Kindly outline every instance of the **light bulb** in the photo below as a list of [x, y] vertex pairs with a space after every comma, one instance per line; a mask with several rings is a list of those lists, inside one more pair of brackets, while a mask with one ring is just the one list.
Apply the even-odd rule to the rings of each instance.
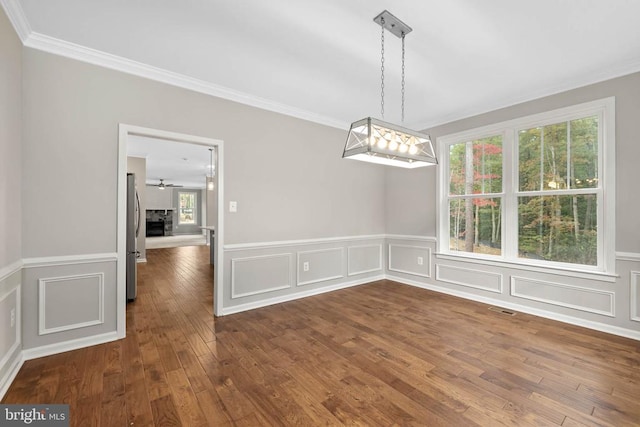
[[415, 145], [411, 145], [409, 148], [409, 154], [413, 155], [417, 154], [418, 150], [418, 149]]
[[387, 144], [387, 141], [383, 138], [381, 138], [378, 140], [378, 144], [377, 144], [380, 149], [382, 149], [386, 148]]
[[214, 183], [212, 179], [210, 179], [209, 181], [208, 179], [207, 186], [207, 190], [212, 191], [214, 190]]
[[399, 152], [402, 153], [403, 153], [407, 152], [408, 148], [407, 144], [403, 144], [405, 143], [401, 144], [400, 144], [399, 148]]
[[397, 150], [398, 148], [398, 144], [394, 138], [389, 144], [389, 149], [393, 151]]
[[369, 139], [369, 145], [373, 146], [374, 145], [376, 144], [376, 138], [374, 136], [370, 136]]

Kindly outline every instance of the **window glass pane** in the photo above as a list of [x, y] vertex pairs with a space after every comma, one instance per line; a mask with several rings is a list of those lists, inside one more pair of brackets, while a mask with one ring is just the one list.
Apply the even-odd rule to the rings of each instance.
[[493, 136], [468, 142], [450, 145], [450, 160], [449, 164], [450, 178], [450, 194], [454, 195], [475, 194], [489, 194], [502, 192], [502, 136]]
[[450, 200], [449, 206], [450, 222], [450, 250], [495, 255], [501, 255], [501, 198], [470, 198], [468, 199], [458, 199]]
[[597, 117], [589, 117], [581, 119], [570, 121], [570, 155], [571, 179], [570, 183], [572, 188], [598, 188], [598, 121]]
[[519, 131], [519, 191], [538, 191], [581, 188], [598, 188], [598, 120], [596, 116], [556, 124]]
[[179, 224], [195, 224], [196, 222], [195, 214], [196, 204], [196, 193], [187, 193], [179, 192]]
[[567, 122], [551, 125], [523, 130], [519, 131], [519, 185], [520, 191], [537, 191], [567, 189], [567, 133], [568, 127]]
[[524, 258], [590, 265], [597, 265], [597, 198], [595, 194], [582, 195], [518, 197], [519, 232], [518, 239], [519, 257]]
[[543, 173], [543, 181], [542, 190], [555, 190], [567, 188], [567, 123], [559, 123], [544, 127], [544, 133], [543, 146], [544, 152]]
[[541, 189], [542, 175], [543, 168], [541, 160], [542, 138], [542, 128], [530, 128], [532, 129], [522, 130], [519, 133], [519, 187], [520, 191], [537, 191]]

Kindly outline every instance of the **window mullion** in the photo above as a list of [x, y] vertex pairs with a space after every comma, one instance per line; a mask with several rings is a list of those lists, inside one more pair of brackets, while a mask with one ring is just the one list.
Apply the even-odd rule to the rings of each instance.
[[517, 258], [518, 220], [518, 212], [517, 199], [515, 195], [518, 188], [518, 168], [517, 164], [518, 154], [517, 146], [516, 129], [507, 129], [503, 135], [503, 183], [505, 195], [503, 199], [503, 227], [502, 231], [503, 235], [503, 255], [505, 259], [512, 259]]

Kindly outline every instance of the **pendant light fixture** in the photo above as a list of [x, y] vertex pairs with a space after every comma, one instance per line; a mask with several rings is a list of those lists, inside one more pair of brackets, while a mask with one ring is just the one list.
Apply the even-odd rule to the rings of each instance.
[[[403, 127], [385, 122], [368, 116], [351, 124], [345, 147], [342, 157], [369, 162], [407, 168], [415, 168], [437, 164], [437, 159], [429, 136]], [[405, 37], [412, 29], [386, 10], [374, 18], [374, 22], [381, 26], [381, 115], [384, 120], [384, 90], [385, 86], [384, 75], [385, 64], [384, 59], [384, 41], [385, 29], [402, 39], [402, 65], [401, 104], [402, 122], [404, 122], [405, 78]]]
[[209, 148], [210, 154], [210, 174], [207, 178], [207, 190], [209, 191], [213, 191], [214, 189], [214, 174], [213, 167], [214, 169], [213, 162], [213, 148]]

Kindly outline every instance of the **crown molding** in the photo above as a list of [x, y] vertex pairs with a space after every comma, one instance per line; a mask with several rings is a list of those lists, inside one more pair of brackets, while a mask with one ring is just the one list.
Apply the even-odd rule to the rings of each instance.
[[28, 38], [32, 31], [25, 14], [18, 0], [0, 0], [0, 4], [4, 10], [8, 18], [22, 42], [24, 44]]
[[198, 79], [97, 50], [35, 32], [31, 32], [24, 42], [24, 46], [92, 64], [186, 89], [262, 109], [339, 129], [347, 129], [349, 124], [338, 120], [248, 94]]
[[450, 114], [433, 117], [427, 121], [410, 123], [412, 128], [428, 132], [432, 128], [457, 121], [463, 120], [502, 109], [511, 107], [577, 89], [634, 73], [640, 71], [640, 58], [635, 58], [627, 61], [612, 65], [605, 70], [600, 70], [567, 79], [561, 83], [537, 89], [527, 92], [509, 95], [500, 99], [488, 97], [487, 102]]

